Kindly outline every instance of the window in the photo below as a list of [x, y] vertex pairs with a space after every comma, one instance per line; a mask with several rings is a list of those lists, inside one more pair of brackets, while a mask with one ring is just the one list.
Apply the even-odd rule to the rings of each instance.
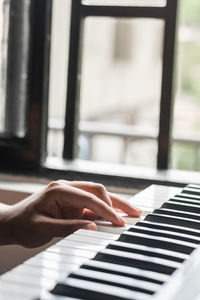
[[83, 159], [106, 162], [120, 163], [130, 165], [147, 166], [156, 168], [157, 146], [156, 138], [159, 130], [159, 110], [162, 72], [163, 34], [164, 28], [164, 24], [163, 20], [137, 18], [119, 19], [100, 17], [102, 18], [88, 17], [84, 23], [84, 31], [82, 63], [82, 75], [80, 95], [79, 147], [78, 156]]
[[[74, 1], [72, 7], [72, 25], [71, 46], [76, 39], [76, 45], [71, 49], [70, 56], [68, 88], [68, 105], [65, 130], [64, 157], [69, 159], [78, 158], [98, 161], [123, 163], [163, 168], [167, 168], [168, 158], [170, 116], [171, 96], [171, 80], [172, 74], [175, 28], [176, 2], [168, 1], [167, 7], [165, 1], [140, 2], [136, 1], [124, 1], [122, 6], [117, 6], [122, 2], [116, 1], [107, 2], [91, 1]], [[159, 112], [165, 105], [165, 118], [161, 117]], [[139, 150], [148, 148], [150, 154], [148, 158], [146, 153]], [[103, 146], [110, 143], [109, 151], [104, 151]], [[49, 137], [49, 144], [53, 143], [53, 132]], [[159, 137], [165, 135], [165, 142]], [[51, 124], [57, 120], [50, 119]], [[76, 52], [78, 46], [80, 51]]]
[[0, 97], [1, 101], [0, 110], [0, 132], [3, 133], [5, 120], [4, 121], [5, 116], [4, 111], [5, 111], [5, 107], [6, 87], [6, 83], [7, 63], [7, 57], [8, 37], [9, 16], [9, 1], [2, 1], [4, 0], [0, 1]]
[[[191, 132], [180, 131], [185, 118], [179, 118], [180, 106], [192, 96], [192, 109], [198, 108], [198, 99], [198, 79], [193, 80], [198, 72], [198, 38], [192, 46], [199, 27], [193, 24], [197, 19], [185, 17], [178, 30], [178, 51], [177, 60], [179, 77], [175, 97], [174, 123], [172, 128], [173, 92], [173, 84], [176, 80], [174, 59], [177, 16], [177, 0], [113, 0], [101, 1], [97, 0], [21, 1], [1, 1], [1, 12], [3, 3], [9, 2], [7, 41], [6, 58], [6, 72], [1, 72], [1, 87], [3, 82], [2, 77], [6, 78], [6, 89], [4, 89], [5, 109], [1, 114], [2, 128], [6, 128], [4, 116], [12, 126], [8, 134], [0, 139], [1, 164], [5, 170], [8, 160], [11, 168], [16, 168], [20, 171], [27, 169], [46, 176], [78, 178], [96, 179], [103, 181], [106, 173], [106, 180], [110, 178], [123, 184], [128, 185], [133, 183], [144, 184], [149, 180], [153, 182], [170, 181], [175, 183], [169, 172], [156, 172], [170, 168], [189, 169], [184, 159], [184, 152], [191, 146], [198, 146], [198, 136], [191, 140], [187, 136], [198, 126], [197, 122], [186, 129], [193, 128]], [[12, 57], [11, 52], [13, 45], [20, 45], [16, 33], [16, 28], [24, 29], [21, 47], [21, 56], [17, 60]], [[9, 77], [13, 70], [12, 58], [17, 61], [16, 68], [19, 73], [16, 77], [18, 85], [13, 87]], [[186, 1], [181, 2], [180, 10], [181, 14], [187, 5], [197, 8], [194, 0], [190, 4]], [[181, 57], [190, 55], [192, 49], [196, 55], [185, 60]], [[191, 29], [189, 36], [193, 38], [192, 42], [186, 42], [187, 32]], [[13, 105], [13, 114], [9, 113], [9, 98]], [[183, 71], [189, 67], [192, 71], [186, 76]], [[17, 11], [23, 14], [17, 20]], [[179, 183], [185, 181], [179, 178]], [[28, 9], [30, 15], [25, 14]], [[0, 39], [4, 36], [0, 33]]]
[[199, 16], [200, 10], [200, 2], [195, 0], [187, 1], [180, 1], [180, 16], [177, 51], [177, 85], [175, 97], [175, 102], [173, 132], [173, 137], [171, 159], [171, 167], [177, 169], [200, 171], [200, 137], [199, 133], [200, 127], [199, 128], [200, 110], [200, 86], [199, 82], [200, 68], [200, 20]]

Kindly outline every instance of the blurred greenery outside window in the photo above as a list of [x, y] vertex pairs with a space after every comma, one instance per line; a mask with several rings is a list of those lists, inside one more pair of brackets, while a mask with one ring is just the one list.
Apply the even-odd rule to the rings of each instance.
[[172, 133], [174, 138], [178, 137], [182, 138], [182, 143], [172, 142], [171, 163], [170, 167], [177, 169], [200, 171], [200, 0], [181, 0], [179, 3], [179, 26], [178, 30], [177, 59], [177, 77], [175, 98], [174, 115], [173, 128]]
[[[88, 18], [84, 25], [83, 58], [81, 85], [79, 137], [77, 143], [79, 147], [78, 158], [106, 162], [114, 162], [132, 165], [155, 167], [156, 163], [157, 147], [156, 137], [158, 128], [161, 69], [163, 26], [162, 21], [145, 19], [135, 20], [123, 20], [95, 18]], [[174, 106], [172, 130], [172, 143], [169, 168], [200, 171], [200, 21], [200, 0], [179, 0], [179, 13], [176, 56]], [[48, 140], [48, 155], [53, 156], [62, 156], [64, 114], [65, 110], [68, 48], [69, 39], [70, 9], [71, 0], [54, 1], [55, 9], [54, 13], [55, 21], [59, 20], [59, 26], [53, 26], [53, 37], [51, 63], [50, 92], [49, 120], [58, 121], [57, 130], [50, 130]], [[133, 125], [141, 137], [134, 140], [129, 137], [123, 142], [122, 138], [115, 135], [94, 134], [88, 135], [86, 126], [90, 123], [91, 129], [108, 129], [112, 132], [120, 126], [120, 131], [132, 132]], [[144, 88], [139, 88], [142, 83]], [[99, 108], [95, 103], [100, 103]], [[58, 38], [62, 35], [62, 40]], [[147, 138], [151, 136], [156, 138]]]

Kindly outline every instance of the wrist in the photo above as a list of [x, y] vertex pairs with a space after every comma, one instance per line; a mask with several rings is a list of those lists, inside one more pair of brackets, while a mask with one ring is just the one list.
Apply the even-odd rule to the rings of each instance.
[[14, 240], [12, 235], [10, 223], [11, 215], [11, 206], [0, 203], [0, 245], [3, 245], [10, 244], [14, 243]]

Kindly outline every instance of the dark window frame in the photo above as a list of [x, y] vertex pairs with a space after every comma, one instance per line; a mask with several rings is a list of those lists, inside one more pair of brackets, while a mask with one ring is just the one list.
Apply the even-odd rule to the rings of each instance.
[[[25, 137], [21, 138], [14, 136], [0, 136], [0, 170], [3, 172], [28, 175], [42, 176], [55, 179], [60, 177], [73, 180], [82, 179], [103, 182], [101, 183], [117, 186], [142, 188], [152, 183], [170, 184], [176, 186], [184, 186], [185, 180], [179, 176], [179, 171], [167, 170], [170, 147], [170, 132], [172, 114], [171, 114], [173, 102], [173, 76], [175, 45], [177, 10], [178, 0], [167, 0], [167, 7], [136, 7], [102, 6], [83, 5], [80, 0], [72, 0], [70, 44], [67, 91], [65, 129], [64, 131], [65, 135], [63, 159], [49, 160], [46, 156], [47, 122], [48, 114], [49, 63], [52, 4], [52, 0], [30, 0], [31, 30], [31, 46], [29, 66], [29, 80], [27, 98], [27, 132]], [[165, 20], [165, 34], [163, 56], [163, 66], [158, 144], [158, 151], [157, 170], [145, 171], [145, 168], [134, 168], [134, 166], [122, 166], [116, 171], [114, 166], [107, 165], [102, 168], [101, 165], [94, 162], [76, 162], [74, 153], [75, 137], [77, 127], [77, 113], [79, 102], [79, 95], [80, 83], [77, 75], [81, 72], [80, 67], [81, 57], [80, 53], [82, 36], [82, 20], [88, 16], [103, 16], [145, 18], [156, 18]], [[16, 0], [11, 0], [11, 3], [16, 2]], [[195, 176], [193, 181], [197, 181]]]
[[176, 30], [177, 10], [178, 0], [168, 0], [166, 6], [160, 7], [137, 7], [105, 6], [83, 5], [81, 0], [72, 1], [71, 23], [70, 42], [68, 77], [67, 102], [64, 136], [65, 136], [63, 156], [66, 159], [75, 159], [75, 153], [76, 133], [78, 129], [77, 114], [79, 103], [81, 64], [81, 53], [83, 36], [82, 23], [85, 18], [91, 16], [101, 17], [130, 18], [157, 18], [163, 20], [165, 24], [163, 47], [162, 81], [160, 105], [159, 130], [158, 141], [157, 169], [162, 170], [168, 169], [170, 147], [173, 98], [173, 78], [174, 60], [175, 46]]
[[[0, 161], [1, 171], [5, 171], [12, 170], [16, 172], [24, 169], [36, 171], [40, 169], [42, 162], [46, 157], [46, 140], [48, 109], [48, 96], [49, 74], [50, 37], [51, 25], [51, 18], [52, 0], [31, 0], [27, 1], [21, 0], [10, 0], [9, 28], [8, 49], [8, 60], [6, 98], [6, 112], [5, 133], [1, 134], [0, 139]], [[18, 58], [23, 59], [22, 54], [20, 57], [20, 44], [15, 33], [19, 33], [23, 25], [23, 18], [20, 18], [20, 10], [29, 14], [29, 44], [30, 49], [28, 56], [27, 72], [28, 76], [27, 84], [25, 88], [26, 98], [24, 102], [26, 116], [25, 133], [23, 136], [18, 136], [16, 129], [16, 122], [20, 117], [20, 111], [18, 111], [19, 98], [15, 96], [20, 89], [18, 77], [20, 75], [18, 71], [19, 63], [13, 65], [13, 61], [16, 57], [15, 52], [19, 53]], [[19, 116], [15, 118], [14, 113], [19, 113]]]

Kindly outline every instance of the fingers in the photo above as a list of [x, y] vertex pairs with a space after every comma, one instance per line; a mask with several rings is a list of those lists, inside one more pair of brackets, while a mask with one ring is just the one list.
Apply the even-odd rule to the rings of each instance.
[[102, 200], [110, 206], [118, 209], [118, 212], [124, 212], [133, 217], [138, 217], [141, 215], [142, 211], [139, 209], [135, 208], [128, 203], [128, 202], [121, 199], [121, 198], [116, 195], [107, 192], [105, 187], [103, 185], [85, 181], [73, 181], [71, 182], [63, 180], [59, 180], [59, 182], [61, 182], [66, 185], [66, 184], [86, 191], [92, 193]]
[[95, 214], [95, 213], [88, 209], [84, 209], [83, 219], [88, 220], [98, 220], [103, 218], [99, 216]]
[[72, 207], [73, 208], [87, 208], [95, 213], [95, 214], [100, 216], [109, 221], [114, 225], [119, 226], [124, 226], [125, 224], [125, 220], [124, 220], [119, 216], [117, 214], [112, 208], [100, 199], [95, 195], [91, 193], [89, 193], [83, 190], [67, 185], [62, 184], [58, 182], [56, 186], [55, 183], [52, 188], [48, 191], [49, 193], [49, 197], [53, 197], [60, 209]]
[[46, 218], [43, 223], [43, 232], [47, 231], [47, 235], [48, 235], [50, 231], [51, 235], [51, 238], [56, 237], [64, 237], [74, 232], [79, 229], [96, 230], [97, 230], [97, 228], [96, 224], [90, 221], [84, 220], [74, 219], [70, 220], [56, 219], [50, 218]]
[[122, 211], [128, 214], [129, 216], [134, 217], [139, 217], [141, 215], [142, 211], [142, 210], [132, 207], [128, 202], [128, 201], [123, 200], [119, 197], [118, 196], [111, 193], [109, 193], [109, 195], [112, 201], [113, 205], [113, 207]]
[[91, 193], [95, 195], [100, 199], [106, 203], [110, 206], [112, 207], [112, 202], [110, 199], [108, 192], [107, 192], [105, 187], [101, 184], [96, 183], [92, 182], [82, 181], [73, 181], [71, 182], [63, 180], [59, 180], [57, 181], [66, 185], [70, 185], [70, 186], [78, 188], [87, 192]]

